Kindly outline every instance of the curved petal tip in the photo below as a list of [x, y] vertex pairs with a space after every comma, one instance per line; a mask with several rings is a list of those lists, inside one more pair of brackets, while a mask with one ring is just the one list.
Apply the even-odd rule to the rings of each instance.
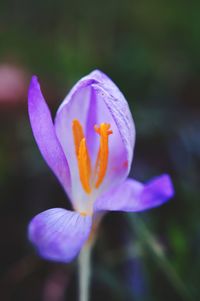
[[146, 198], [150, 199], [151, 197], [151, 196], [155, 199], [156, 196], [158, 199], [162, 199], [162, 202], [166, 201], [174, 196], [174, 189], [171, 178], [168, 174], [164, 174], [162, 175], [157, 177], [147, 183], [144, 189], [142, 194], [142, 198], [146, 199]]
[[38, 81], [38, 77], [35, 75], [34, 74], [31, 78], [30, 84], [29, 87], [29, 93], [32, 92], [32, 88], [33, 89], [37, 86], [35, 85], [39, 86], [39, 90], [40, 88], [40, 86]]

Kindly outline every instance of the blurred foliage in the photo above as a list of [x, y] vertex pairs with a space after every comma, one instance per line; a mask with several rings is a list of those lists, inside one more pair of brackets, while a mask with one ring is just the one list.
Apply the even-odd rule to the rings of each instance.
[[[200, 58], [200, 35], [200, 2], [194, 1], [151, 0], [133, 1], [129, 0], [75, 1], [58, 0], [12, 1], [0, 0], [0, 64], [18, 65], [25, 70], [28, 78], [34, 73], [39, 76], [44, 92], [53, 112], [75, 81], [93, 69], [99, 68], [109, 75], [118, 85], [127, 97], [136, 123], [137, 137], [134, 161], [131, 175], [142, 181], [165, 171], [171, 174], [175, 185], [176, 195], [173, 201], [163, 207], [144, 213], [128, 215], [110, 214], [104, 219], [93, 255], [92, 300], [138, 300], [142, 301], [173, 300], [200, 300], [199, 280], [200, 276], [200, 221], [199, 191], [200, 143]], [[48, 291], [56, 284], [62, 293], [51, 301], [75, 300], [77, 294], [75, 264], [65, 266], [43, 261], [36, 256], [26, 237], [26, 229], [29, 219], [40, 211], [56, 206], [66, 206], [66, 198], [59, 185], [43, 161], [32, 138], [24, 97], [23, 101], [11, 106], [1, 105], [0, 111], [0, 176], [1, 198], [0, 202], [1, 266], [0, 272], [1, 300], [10, 301], [35, 300], [50, 301]]]

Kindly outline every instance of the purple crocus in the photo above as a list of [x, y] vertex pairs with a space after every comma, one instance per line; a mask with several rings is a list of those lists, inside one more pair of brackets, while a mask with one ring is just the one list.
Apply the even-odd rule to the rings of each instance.
[[71, 90], [58, 109], [54, 123], [47, 105], [41, 92], [37, 77], [33, 76], [29, 89], [28, 102], [29, 116], [34, 136], [43, 157], [62, 185], [70, 200], [74, 211], [58, 208], [49, 209], [39, 214], [32, 219], [29, 225], [29, 239], [36, 247], [40, 255], [46, 259], [63, 262], [69, 262], [77, 255], [89, 238], [98, 213], [108, 211], [121, 211], [138, 212], [161, 205], [173, 196], [173, 188], [170, 178], [166, 173], [144, 184], [132, 179], [127, 179], [131, 166], [135, 141], [135, 126], [127, 102], [117, 86], [102, 72], [95, 70], [80, 80]]

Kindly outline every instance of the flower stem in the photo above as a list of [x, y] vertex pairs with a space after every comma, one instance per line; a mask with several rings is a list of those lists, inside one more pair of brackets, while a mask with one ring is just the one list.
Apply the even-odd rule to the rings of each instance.
[[89, 293], [90, 283], [91, 265], [91, 256], [92, 244], [88, 243], [86, 243], [86, 244], [82, 249], [79, 255], [79, 260], [78, 258], [79, 264], [79, 301], [89, 301]]

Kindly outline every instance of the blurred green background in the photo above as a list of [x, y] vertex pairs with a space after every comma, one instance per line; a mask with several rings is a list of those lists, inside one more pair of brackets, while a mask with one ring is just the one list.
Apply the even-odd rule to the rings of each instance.
[[77, 300], [77, 282], [76, 261], [68, 265], [57, 264], [42, 260], [35, 253], [26, 236], [28, 222], [35, 214], [52, 207], [66, 207], [66, 196], [41, 157], [33, 138], [27, 114], [27, 89], [32, 74], [38, 75], [45, 96], [54, 114], [56, 109], [71, 87], [79, 78], [96, 68], [101, 69], [113, 79], [124, 93], [130, 105], [136, 125], [137, 135], [135, 154], [131, 176], [143, 181], [164, 172], [171, 173], [176, 191], [174, 199], [162, 207], [144, 213], [134, 214], [113, 213], [106, 216], [102, 224], [93, 254], [93, 267], [91, 300], [141, 301], [200, 300], [200, 205], [199, 189], [200, 181], [200, 52], [200, 1], [145, 0], [137, 1], [126, 0], [76, 1], [58, 0], [12, 1], [0, 0], [0, 185], [1, 189], [0, 206], [0, 236], [1, 240], [0, 257], [0, 300], [5, 301], [54, 301]]

